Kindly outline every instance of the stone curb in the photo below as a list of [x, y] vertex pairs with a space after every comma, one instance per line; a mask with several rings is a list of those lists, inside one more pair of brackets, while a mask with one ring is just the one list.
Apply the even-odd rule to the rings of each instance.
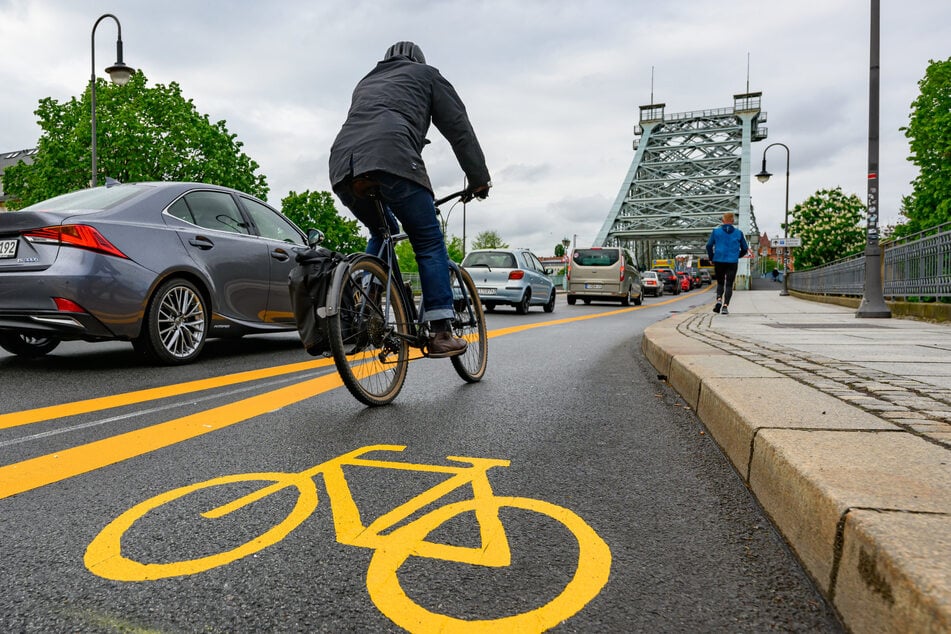
[[670, 317], [645, 329], [641, 351], [662, 376], [695, 411], [816, 583], [852, 632], [951, 632], [951, 475], [951, 451], [904, 427], [754, 360], [740, 348], [731, 349], [722, 334], [705, 340], [700, 313], [709, 311], [707, 306]]

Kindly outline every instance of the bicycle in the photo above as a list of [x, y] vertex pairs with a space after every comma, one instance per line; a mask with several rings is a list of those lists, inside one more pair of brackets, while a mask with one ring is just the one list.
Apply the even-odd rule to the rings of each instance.
[[[449, 465], [406, 462], [365, 456], [372, 452], [402, 452], [405, 445], [370, 445], [347, 453], [297, 473], [268, 472], [228, 475], [177, 488], [139, 503], [115, 518], [89, 543], [83, 560], [88, 570], [101, 577], [118, 581], [139, 582], [198, 574], [250, 556], [280, 541], [311, 516], [319, 502], [314, 477], [322, 475], [331, 509], [337, 543], [374, 550], [367, 569], [367, 587], [371, 600], [383, 614], [408, 631], [544, 631], [573, 616], [598, 595], [610, 576], [611, 552], [606, 543], [581, 517], [566, 508], [538, 499], [495, 495], [486, 473], [493, 468], [510, 466], [505, 459], [448, 456]], [[498, 512], [505, 507], [545, 515], [573, 535], [577, 543], [577, 567], [561, 592], [539, 607], [519, 613], [483, 619], [465, 619], [434, 612], [416, 603], [401, 586], [398, 573], [412, 556], [492, 568], [509, 567], [513, 560], [508, 537]], [[386, 469], [427, 474], [444, 474], [448, 477], [365, 525], [346, 476], [355, 467]], [[158, 517], [172, 517], [181, 522], [191, 521], [198, 509], [212, 508], [196, 514], [203, 519], [190, 531], [186, 546], [199, 556], [177, 560], [163, 547], [160, 562], [143, 562], [122, 553], [124, 539], [129, 550], [137, 551], [136, 527], [139, 522], [168, 504], [172, 506]], [[288, 489], [297, 491], [296, 503], [278, 523], [229, 550], [214, 553], [200, 538], [221, 535], [213, 521], [231, 516], [235, 522], [252, 513], [251, 506]], [[472, 547], [439, 542], [440, 528], [471, 512], [479, 527], [479, 543]], [[279, 494], [272, 504], [286, 509], [288, 500]], [[457, 491], [471, 491], [471, 498], [458, 500]], [[247, 493], [248, 483], [267, 483]]]
[[[403, 387], [410, 359], [409, 348], [419, 349], [423, 357], [428, 356], [427, 344], [430, 334], [417, 306], [411, 287], [402, 277], [394, 245], [408, 237], [406, 233], [392, 234], [385, 219], [385, 209], [376, 182], [360, 178], [361, 192], [373, 200], [379, 215], [382, 246], [376, 255], [363, 253], [351, 254], [337, 265], [324, 307], [318, 310], [327, 321], [329, 343], [338, 373], [353, 396], [368, 406], [384, 405], [393, 401]], [[467, 340], [468, 346], [463, 354], [451, 358], [452, 365], [459, 376], [469, 384], [481, 381], [487, 366], [487, 336], [483, 308], [474, 282], [466, 271], [450, 260], [449, 265], [450, 280], [453, 290], [452, 334]], [[457, 198], [465, 202], [472, 197], [468, 190], [462, 190], [435, 201], [435, 207]]]

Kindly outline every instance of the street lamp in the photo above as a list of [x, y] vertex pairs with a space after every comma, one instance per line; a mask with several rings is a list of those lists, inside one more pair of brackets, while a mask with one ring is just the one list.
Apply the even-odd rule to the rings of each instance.
[[136, 70], [123, 63], [123, 48], [121, 36], [121, 25], [116, 17], [111, 14], [104, 14], [97, 19], [93, 27], [91, 35], [91, 76], [90, 81], [91, 103], [91, 172], [90, 187], [96, 187], [97, 181], [97, 143], [96, 120], [96, 85], [95, 62], [95, 32], [100, 22], [106, 18], [110, 18], [115, 21], [118, 29], [118, 35], [116, 44], [117, 60], [115, 64], [105, 69], [110, 76], [112, 82], [120, 86], [126, 85]]
[[[788, 146], [782, 143], [772, 143], [764, 149], [761, 172], [755, 176], [762, 183], [766, 183], [772, 175], [766, 170], [766, 152], [772, 147], [777, 145], [783, 147], [786, 151], [786, 172], [785, 195], [784, 240], [788, 242], [789, 189], [789, 178], [790, 152]], [[783, 288], [779, 295], [783, 296], [788, 296], [788, 252], [789, 248], [788, 244], [784, 244], [783, 249]]]
[[878, 200], [879, 120], [879, 62], [880, 0], [871, 0], [869, 110], [867, 216], [867, 240], [865, 250], [865, 279], [862, 299], [856, 314], [860, 318], [891, 318], [891, 312], [884, 300], [881, 266], [882, 251], [879, 242], [878, 219], [879, 215]]

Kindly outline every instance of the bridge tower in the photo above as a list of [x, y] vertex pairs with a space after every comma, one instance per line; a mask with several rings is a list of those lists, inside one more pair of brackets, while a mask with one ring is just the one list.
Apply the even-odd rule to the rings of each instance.
[[736, 213], [736, 226], [743, 231], [751, 245], [757, 244], [759, 234], [750, 198], [751, 143], [767, 138], [766, 113], [760, 110], [761, 92], [735, 94], [733, 107], [672, 114], [665, 114], [664, 103], [640, 106], [640, 122], [635, 128], [634, 158], [613, 205], [594, 242], [595, 246], [624, 246], [633, 249], [642, 268], [649, 268], [653, 259], [703, 254], [711, 230], [720, 224], [723, 212]]

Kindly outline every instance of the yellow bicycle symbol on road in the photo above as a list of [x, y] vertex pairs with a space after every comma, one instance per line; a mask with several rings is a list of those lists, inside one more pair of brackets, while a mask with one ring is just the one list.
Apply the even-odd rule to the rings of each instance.
[[[367, 572], [367, 590], [379, 610], [398, 625], [410, 631], [545, 631], [575, 614], [598, 594], [610, 577], [611, 551], [601, 537], [573, 511], [541, 500], [520, 497], [496, 496], [489, 482], [488, 469], [509, 466], [508, 460], [449, 456], [450, 465], [422, 464], [364, 457], [371, 452], [403, 452], [404, 445], [374, 445], [358, 449], [298, 473], [266, 472], [223, 476], [172, 490], [137, 504], [107, 525], [88, 546], [84, 560], [88, 569], [101, 577], [123, 581], [143, 581], [195, 574], [239, 560], [279, 542], [313, 513], [319, 503], [314, 477], [322, 474], [331, 507], [337, 542], [374, 550]], [[563, 525], [577, 539], [578, 559], [576, 570], [562, 591], [549, 602], [529, 611], [499, 618], [468, 620], [433, 612], [415, 603], [401, 587], [398, 572], [411, 556], [489, 567], [507, 567], [512, 559], [509, 542], [498, 511], [503, 508], [514, 508], [545, 515]], [[173, 562], [142, 562], [122, 554], [122, 540], [136, 522], [163, 506], [214, 487], [228, 487], [261, 481], [272, 483], [200, 514], [204, 519], [218, 519], [286, 489], [296, 489], [297, 499], [288, 516], [265, 532], [230, 550]], [[449, 477], [364, 526], [344, 472], [344, 466], [445, 474]], [[430, 536], [454, 517], [473, 512], [479, 526], [480, 545], [472, 547], [430, 541]], [[471, 486], [472, 499], [445, 503], [429, 510], [438, 500], [466, 486]]]

